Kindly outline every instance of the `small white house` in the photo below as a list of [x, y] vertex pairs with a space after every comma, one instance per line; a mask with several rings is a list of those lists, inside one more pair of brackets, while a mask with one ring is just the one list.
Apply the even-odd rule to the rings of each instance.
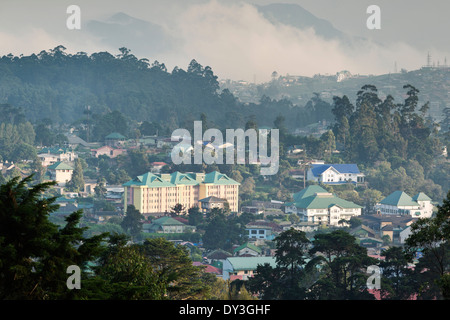
[[277, 266], [275, 257], [229, 257], [224, 261], [223, 266], [223, 280], [233, 279], [232, 280], [236, 279], [247, 280], [254, 275], [258, 265], [263, 265], [267, 263], [274, 268]]
[[39, 151], [38, 158], [41, 160], [42, 166], [47, 167], [54, 164], [58, 162], [70, 162], [74, 161], [77, 157], [77, 156], [73, 151], [72, 149], [66, 148], [44, 148]]
[[246, 228], [247, 233], [248, 231], [248, 235], [249, 239], [255, 239], [272, 240], [275, 236], [272, 231], [272, 228], [268, 226], [251, 225], [247, 225]]
[[62, 162], [57, 162], [47, 167], [50, 176], [50, 180], [53, 180], [57, 182], [59, 186], [64, 186], [72, 179], [73, 171], [74, 170], [69, 164]]

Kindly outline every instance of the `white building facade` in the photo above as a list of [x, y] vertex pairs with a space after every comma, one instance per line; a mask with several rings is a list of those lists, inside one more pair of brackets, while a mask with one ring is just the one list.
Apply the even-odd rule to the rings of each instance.
[[402, 191], [395, 191], [381, 201], [375, 205], [375, 211], [380, 214], [401, 215], [409, 215], [413, 218], [428, 218], [432, 216], [433, 212], [434, 206], [431, 202], [431, 198], [430, 198], [425, 194], [421, 192], [411, 198], [409, 195]]
[[339, 198], [335, 195], [316, 185], [312, 185], [293, 195], [294, 201], [286, 204], [285, 209], [285, 213], [296, 213], [300, 218], [302, 222], [308, 222], [313, 224], [317, 223], [318, 224], [336, 226], [345, 226], [349, 224], [342, 221], [343, 220], [349, 221], [353, 217], [358, 216], [362, 214], [362, 207], [352, 202]]
[[365, 179], [365, 175], [359, 171], [357, 164], [312, 164], [308, 170], [307, 175], [307, 180], [325, 184], [330, 184], [359, 183], [363, 183]]

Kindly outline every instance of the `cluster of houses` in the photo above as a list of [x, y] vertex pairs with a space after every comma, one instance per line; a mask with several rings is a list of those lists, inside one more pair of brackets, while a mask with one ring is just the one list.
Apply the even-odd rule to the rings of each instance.
[[[423, 193], [410, 196], [403, 191], [395, 191], [376, 204], [374, 208], [375, 214], [363, 214], [363, 207], [350, 201], [341, 198], [325, 189], [326, 185], [352, 184], [356, 186], [365, 185], [365, 177], [356, 164], [326, 164], [320, 161], [311, 162], [296, 173], [304, 180], [304, 188], [293, 194], [291, 201], [253, 201], [251, 205], [239, 206], [239, 183], [226, 175], [217, 171], [206, 173], [191, 172], [187, 173], [176, 172], [169, 174], [161, 173], [161, 169], [168, 164], [164, 162], [154, 162], [147, 172], [135, 177], [122, 185], [114, 186], [106, 186], [106, 199], [121, 210], [96, 212], [91, 204], [80, 200], [77, 194], [66, 193], [57, 201], [60, 206], [58, 213], [67, 214], [79, 209], [84, 209], [87, 218], [96, 223], [105, 223], [111, 218], [125, 215], [128, 205], [133, 205], [145, 218], [142, 231], [150, 233], [175, 234], [196, 232], [196, 228], [188, 223], [186, 216], [171, 216], [169, 213], [175, 205], [181, 204], [185, 211], [196, 205], [204, 215], [215, 208], [226, 208], [236, 214], [247, 212], [255, 214], [283, 214], [289, 216], [295, 214], [299, 219], [286, 219], [282, 221], [256, 220], [245, 225], [245, 235], [248, 240], [244, 245], [234, 247], [232, 251], [216, 250], [205, 254], [203, 262], [195, 262], [206, 266], [205, 270], [225, 279], [238, 279], [245, 280], [252, 277], [258, 265], [266, 263], [275, 266], [274, 249], [268, 244], [280, 233], [290, 228], [303, 231], [310, 235], [319, 229], [325, 227], [347, 227], [361, 245], [367, 247], [371, 254], [376, 255], [387, 244], [403, 244], [411, 232], [411, 224], [418, 219], [432, 216], [434, 208], [430, 197]], [[38, 155], [47, 171], [47, 178], [56, 181], [62, 190], [71, 179], [74, 171], [73, 162], [77, 157], [73, 147], [79, 144], [88, 149], [93, 157], [105, 156], [114, 158], [127, 152], [126, 139], [122, 134], [113, 133], [105, 137], [104, 143], [100, 145], [86, 142], [76, 137], [69, 137], [70, 146], [62, 148], [45, 148], [40, 150]], [[159, 139], [155, 137], [136, 138], [136, 143], [149, 144], [159, 147], [170, 147], [174, 143], [169, 139]], [[81, 193], [87, 195], [94, 192], [96, 181], [86, 181], [85, 188]], [[352, 218], [358, 218], [362, 223], [356, 227], [350, 223]], [[11, 169], [11, 164], [5, 164], [0, 169]], [[184, 241], [184, 245], [195, 245]], [[299, 151], [294, 148], [291, 153]]]
[[[411, 197], [403, 191], [396, 191], [386, 197], [374, 206], [376, 214], [362, 215], [362, 207], [352, 202], [344, 200], [329, 192], [319, 185], [311, 185], [292, 195], [293, 201], [282, 204], [277, 202], [261, 203], [254, 201], [251, 206], [246, 206], [247, 212], [260, 213], [262, 207], [283, 210], [287, 214], [297, 214], [300, 219], [295, 223], [287, 221], [277, 222], [270, 222], [266, 220], [257, 220], [246, 225], [246, 235], [249, 241], [241, 246], [237, 247], [231, 252], [216, 250], [206, 255], [203, 264], [209, 266], [205, 270], [213, 273], [226, 280], [247, 280], [254, 275], [258, 265], [268, 264], [274, 267], [276, 263], [274, 255], [274, 249], [268, 249], [267, 241], [271, 241], [280, 233], [291, 228], [305, 232], [310, 235], [323, 226], [342, 227], [349, 227], [349, 231], [361, 246], [366, 247], [370, 256], [381, 259], [380, 253], [390, 245], [403, 245], [411, 232], [411, 226], [417, 219], [431, 217], [434, 209], [431, 198], [422, 192]], [[364, 175], [358, 170], [356, 165], [340, 165], [318, 164], [309, 169], [309, 177], [313, 180], [322, 184], [359, 183], [364, 182]], [[361, 223], [352, 227], [349, 221], [356, 216]]]
[[[240, 246], [236, 246], [231, 253], [220, 250], [216, 250], [207, 254], [202, 264], [211, 267], [205, 272], [211, 272], [226, 280], [247, 280], [255, 274], [258, 265], [267, 264], [276, 267], [275, 251], [267, 246], [267, 241], [272, 241], [280, 233], [291, 228], [306, 232], [312, 239], [314, 231], [318, 230], [324, 221], [329, 221], [334, 213], [330, 209], [338, 206], [341, 210], [347, 208], [348, 202], [341, 203], [335, 196], [326, 195], [326, 200], [320, 199], [322, 191], [319, 186], [311, 186], [297, 193], [301, 207], [303, 202], [307, 203], [306, 207], [315, 200], [327, 207], [328, 213], [302, 213], [302, 221], [295, 223], [285, 221], [276, 223], [263, 220], [256, 220], [246, 225], [246, 234], [248, 242]], [[413, 199], [409, 204], [410, 209], [405, 209], [403, 201], [391, 202], [402, 192], [395, 192], [381, 201], [377, 206], [389, 205], [392, 211], [387, 214], [360, 215], [359, 209], [351, 215], [357, 216], [361, 224], [349, 229], [349, 233], [353, 235], [360, 245], [367, 248], [369, 256], [380, 259], [381, 251], [391, 245], [403, 245], [411, 232], [411, 225], [418, 219], [432, 214], [428, 210], [433, 207], [428, 197], [422, 193], [412, 198], [403, 193], [403, 197]], [[324, 216], [329, 215], [324, 219], [316, 219], [316, 215]], [[421, 210], [421, 215], [416, 215], [417, 210]], [[354, 209], [354, 205], [350, 205], [350, 209]]]
[[[320, 186], [312, 185], [294, 194], [294, 201], [281, 206], [273, 205], [274, 207], [286, 210], [286, 214], [295, 213], [301, 218], [296, 222], [285, 220], [280, 221], [258, 220], [252, 221], [245, 226], [245, 235], [248, 241], [240, 246], [236, 246], [229, 252], [219, 249], [204, 254], [203, 262], [198, 262], [194, 264], [206, 266], [205, 272], [210, 272], [226, 280], [247, 280], [254, 275], [258, 265], [267, 263], [273, 266], [276, 265], [274, 246], [268, 245], [280, 233], [291, 228], [306, 232], [312, 240], [315, 231], [324, 226], [348, 226], [350, 234], [354, 235], [359, 244], [367, 248], [370, 256], [381, 258], [379, 253], [390, 245], [402, 245], [411, 233], [411, 227], [412, 223], [423, 217], [431, 216], [433, 208], [430, 198], [421, 193], [411, 198], [403, 192], [394, 192], [378, 203], [376, 207], [390, 206], [388, 213], [380, 213], [369, 215], [361, 215], [361, 207], [327, 192]], [[174, 217], [164, 216], [148, 222], [143, 226], [147, 232], [166, 233], [172, 233], [195, 232], [195, 228], [188, 225], [187, 220], [182, 217]], [[347, 221], [352, 217], [358, 217], [361, 224], [352, 227]], [[336, 222], [342, 220], [340, 224]]]

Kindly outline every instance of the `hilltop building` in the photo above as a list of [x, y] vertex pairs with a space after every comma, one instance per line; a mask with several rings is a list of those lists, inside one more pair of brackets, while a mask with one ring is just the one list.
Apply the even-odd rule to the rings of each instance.
[[231, 212], [238, 212], [238, 201], [239, 183], [220, 172], [215, 171], [208, 173], [185, 173], [175, 172], [171, 174], [155, 174], [148, 172], [142, 175], [138, 176], [124, 184], [124, 207], [126, 210], [127, 205], [132, 205], [143, 214], [160, 214], [171, 211], [171, 208], [177, 204], [181, 204], [187, 209], [196, 206], [201, 207], [201, 200], [210, 197], [224, 199], [228, 202]]
[[358, 165], [354, 164], [312, 164], [307, 173], [307, 180], [312, 181], [324, 184], [337, 184], [352, 183], [356, 184], [360, 183], [364, 183], [365, 175], [359, 171]]
[[352, 217], [361, 215], [362, 211], [362, 207], [352, 202], [340, 198], [317, 185], [312, 185], [293, 195], [293, 202], [289, 202], [285, 204], [285, 213], [295, 213], [300, 216], [302, 222], [318, 223], [320, 224], [336, 226], [340, 226], [339, 221], [343, 220], [350, 220]]

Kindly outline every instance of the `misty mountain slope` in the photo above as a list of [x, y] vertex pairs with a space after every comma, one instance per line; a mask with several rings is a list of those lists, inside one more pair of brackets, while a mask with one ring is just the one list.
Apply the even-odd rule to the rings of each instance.
[[114, 48], [127, 47], [136, 52], [145, 53], [148, 57], [159, 53], [169, 51], [172, 47], [172, 38], [164, 30], [161, 26], [148, 21], [135, 18], [122, 12], [120, 12], [113, 15], [104, 21], [92, 20], [87, 22], [87, 29], [89, 33], [101, 39], [103, 43]]
[[346, 38], [345, 34], [338, 30], [328, 21], [317, 17], [297, 4], [289, 4], [277, 3], [263, 6], [255, 5], [259, 12], [263, 14], [265, 18], [273, 24], [282, 24], [294, 27], [303, 30], [309, 28], [313, 28], [317, 34], [325, 39], [333, 39]]

